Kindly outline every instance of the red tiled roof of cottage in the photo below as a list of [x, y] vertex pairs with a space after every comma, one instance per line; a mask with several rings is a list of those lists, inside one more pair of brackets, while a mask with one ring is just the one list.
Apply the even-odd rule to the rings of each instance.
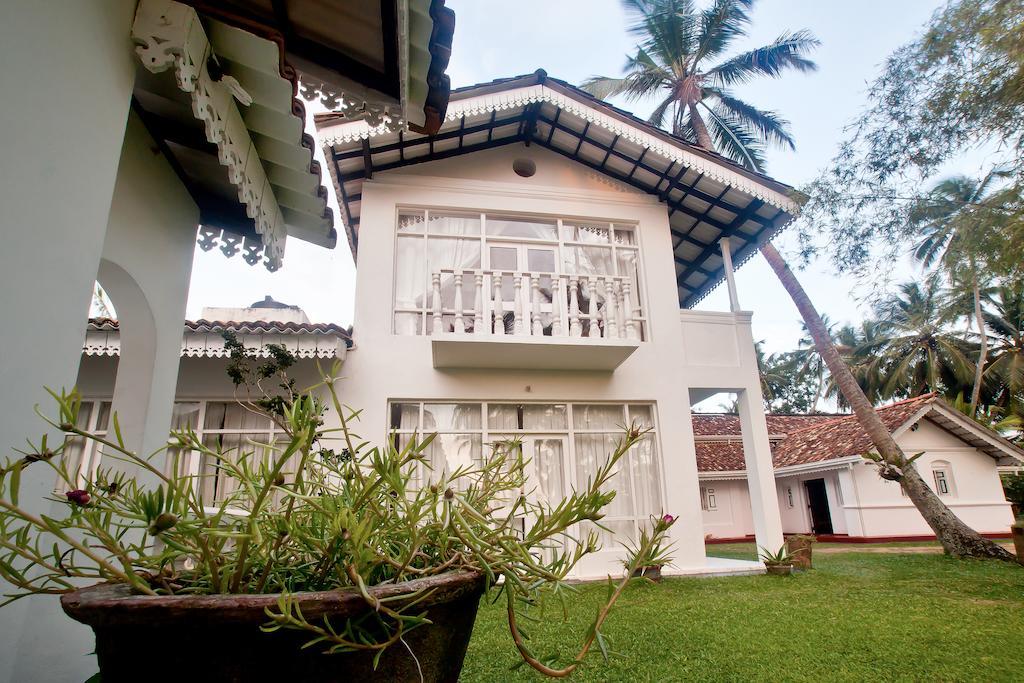
[[[724, 413], [693, 413], [692, 418], [694, 434], [698, 436], [730, 436], [739, 437], [741, 434], [739, 418], [736, 414]], [[827, 421], [831, 421], [844, 416], [837, 414], [770, 414], [766, 416], [769, 434], [773, 436], [784, 435], [800, 429]]]
[[[874, 447], [854, 415], [767, 415], [766, 419], [771, 440], [773, 463], [776, 468], [830, 460], [868, 453]], [[697, 465], [700, 472], [728, 472], [745, 470], [745, 464], [738, 416], [729, 414], [693, 414], [694, 434], [704, 438], [696, 442]], [[902, 425], [923, 407], [937, 399], [935, 394], [931, 393], [889, 405], [878, 409], [878, 414], [890, 432]]]
[[[870, 452], [875, 447], [854, 414], [790, 433], [773, 451], [774, 467], [784, 467], [860, 455]], [[906, 422], [924, 406], [938, 399], [934, 392], [879, 408], [877, 412], [883, 423], [891, 433]]]

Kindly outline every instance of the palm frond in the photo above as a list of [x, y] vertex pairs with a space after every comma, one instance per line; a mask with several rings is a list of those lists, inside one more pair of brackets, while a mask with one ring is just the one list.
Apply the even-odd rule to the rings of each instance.
[[706, 75], [712, 78], [715, 83], [726, 86], [746, 82], [757, 76], [779, 77], [786, 69], [793, 69], [803, 72], [812, 72], [818, 69], [816, 63], [806, 57], [809, 52], [821, 44], [808, 30], [801, 30], [794, 33], [784, 33], [770, 44], [735, 56], [707, 71]]
[[723, 110], [722, 115], [730, 115], [745, 124], [749, 130], [756, 131], [764, 142], [795, 150], [795, 142], [788, 130], [789, 122], [770, 111], [762, 110], [737, 98], [726, 91], [714, 89], [714, 94]]
[[763, 172], [765, 163], [763, 146], [757, 136], [746, 127], [744, 123], [731, 116], [724, 116], [703, 104], [708, 114], [706, 123], [717, 151], [724, 156], [733, 160], [747, 168], [759, 172]]
[[716, 0], [713, 4], [701, 13], [700, 25], [694, 62], [698, 63], [703, 59], [721, 54], [736, 38], [746, 35], [750, 20], [749, 11], [753, 8], [754, 0]]

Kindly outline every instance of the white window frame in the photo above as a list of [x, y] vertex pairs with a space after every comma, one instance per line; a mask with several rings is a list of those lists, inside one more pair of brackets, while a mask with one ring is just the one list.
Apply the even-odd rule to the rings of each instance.
[[[101, 444], [91, 439], [75, 436], [65, 438], [65, 444], [78, 439], [83, 440], [82, 451], [78, 457], [78, 461], [74, 463], [66, 462], [69, 472], [76, 472], [74, 485], [82, 489], [94, 478], [102, 460]], [[102, 438], [107, 436], [113, 416], [112, 397], [95, 397], [82, 397], [80, 410], [88, 405], [90, 412], [89, 417], [82, 429], [86, 432]], [[99, 416], [103, 405], [107, 405], [107, 423], [101, 430], [98, 424]], [[69, 484], [58, 477], [54, 487], [55, 492], [64, 493], [64, 488]]]
[[[419, 331], [416, 336], [431, 335], [429, 318], [432, 267], [427, 260], [429, 252], [427, 242], [431, 237], [445, 239], [478, 240], [481, 268], [488, 269], [491, 245], [549, 246], [555, 249], [555, 275], [572, 274], [564, 272], [564, 263], [570, 249], [578, 247], [606, 248], [610, 252], [613, 276], [631, 275], [619, 273], [619, 251], [633, 251], [636, 256], [636, 299], [632, 306], [641, 313], [635, 317], [640, 340], [650, 341], [650, 328], [646, 306], [647, 299], [639, 227], [638, 223], [618, 220], [565, 218], [555, 215], [532, 215], [513, 212], [431, 208], [420, 206], [398, 206], [394, 221], [394, 249], [391, 303], [392, 313], [389, 324], [390, 334], [397, 334], [395, 321], [397, 314], [419, 314]], [[423, 307], [399, 307], [396, 302], [399, 252], [399, 241], [421, 239], [424, 262]], [[555, 239], [547, 239], [493, 235], [487, 233], [487, 215], [495, 219], [517, 219], [555, 222]], [[480, 235], [458, 235], [447, 233], [431, 233], [429, 229], [431, 214], [471, 217], [480, 217]], [[564, 226], [586, 224], [608, 228], [609, 241], [605, 243], [567, 240], [564, 235]], [[424, 221], [422, 233], [398, 231], [400, 216], [421, 213]], [[616, 231], [632, 234], [632, 243], [619, 245], [615, 238]]]
[[[287, 434], [272, 419], [268, 418], [269, 428], [264, 430], [222, 428], [218, 429], [206, 429], [205, 424], [208, 405], [221, 403], [238, 405], [238, 400], [233, 398], [208, 397], [204, 398], [192, 398], [176, 397], [173, 405], [198, 404], [199, 408], [196, 419], [196, 424], [193, 428], [197, 438], [201, 443], [205, 443], [206, 437], [220, 435], [235, 435], [246, 436], [261, 443], [275, 443], [276, 437]], [[201, 454], [192, 450], [188, 455], [188, 461], [184, 464], [184, 468], [190, 476], [198, 477], [201, 473]], [[213, 504], [217, 500], [215, 496], [206, 504]], [[165, 465], [170, 468], [170, 461]], [[216, 489], [214, 484], [214, 494]]]
[[[560, 400], [528, 401], [483, 401], [454, 399], [392, 399], [387, 402], [386, 425], [389, 437], [417, 435], [421, 438], [435, 430], [437, 434], [480, 435], [482, 448], [487, 448], [488, 444], [510, 436], [537, 437], [566, 437], [567, 445], [562, 475], [564, 484], [575, 485], [577, 478], [575, 436], [589, 434], [609, 434], [608, 429], [586, 429], [574, 427], [573, 406], [603, 405], [621, 407], [628, 425], [632, 418], [631, 407], [638, 406], [649, 408], [653, 427], [646, 437], [654, 440], [655, 452], [654, 456], [658, 472], [658, 494], [663, 509], [666, 499], [663, 451], [658, 437], [659, 431], [657, 403], [650, 401], [564, 401]], [[391, 426], [391, 407], [396, 404], [418, 404], [417, 426], [423, 426], [425, 406], [437, 404], [468, 404], [481, 406], [481, 429], [449, 429], [433, 430], [425, 433], [420, 429], [396, 429]], [[494, 405], [566, 405], [566, 429], [519, 429], [513, 430], [489, 429], [487, 421], [488, 407]], [[663, 511], [646, 512], [637, 510], [636, 484], [633, 480], [632, 471], [625, 462], [614, 480], [620, 482], [623, 474], [627, 480], [633, 508], [632, 515], [606, 515], [601, 522], [632, 522], [634, 533], [648, 522], [650, 514], [658, 514]]]
[[934, 487], [936, 494], [942, 497], [956, 497], [956, 492], [951, 463], [947, 461], [936, 461], [932, 463], [932, 471]]

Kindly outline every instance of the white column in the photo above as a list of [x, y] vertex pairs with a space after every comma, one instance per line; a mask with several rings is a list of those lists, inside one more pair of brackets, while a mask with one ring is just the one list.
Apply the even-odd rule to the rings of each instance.
[[738, 298], [731, 252], [731, 247], [730, 238], [724, 237], [719, 241], [723, 263], [723, 267], [726, 279], [730, 303], [730, 311], [736, 312], [741, 310]]
[[779, 549], [784, 541], [768, 432], [760, 390], [757, 386], [739, 391], [737, 398], [748, 486], [753, 516], [754, 533], [757, 546], [773, 552]]
[[112, 409], [117, 414], [126, 445], [147, 456], [166, 444], [175, 394], [186, 305], [199, 215], [195, 204], [164, 158], [151, 152], [153, 142], [135, 116], [130, 118], [110, 212], [110, 219], [98, 278], [111, 298], [120, 323], [120, 353]]
[[[0, 167], [0, 292], [0, 319], [6, 322], [0, 335], [5, 360], [0, 365], [0, 445], [4, 456], [13, 455], [10, 447], [23, 447], [26, 436], [37, 441], [44, 427], [33, 409], [34, 403], [54, 414], [43, 386], [72, 388], [75, 381], [85, 334], [85, 322], [99, 262], [134, 80], [135, 62], [129, 35], [135, 0], [79, 0], [67, 2], [4, 2], [0, 33], [0, 61], [8, 65], [30, 65], [31, 77], [21, 68], [0, 69]], [[95, 671], [94, 661], [83, 656], [94, 649], [91, 630], [68, 620], [52, 595], [21, 600], [0, 610], [0, 681], [78, 681]], [[47, 467], [22, 475], [20, 503], [34, 512], [49, 514], [51, 504], [42, 498], [52, 490], [53, 474]]]

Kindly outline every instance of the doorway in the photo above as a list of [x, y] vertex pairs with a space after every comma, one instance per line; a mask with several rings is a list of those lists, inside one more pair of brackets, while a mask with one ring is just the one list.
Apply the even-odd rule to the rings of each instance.
[[825, 480], [821, 478], [804, 481], [806, 491], [811, 522], [811, 529], [813, 534], [833, 534], [833, 529], [826, 489]]

